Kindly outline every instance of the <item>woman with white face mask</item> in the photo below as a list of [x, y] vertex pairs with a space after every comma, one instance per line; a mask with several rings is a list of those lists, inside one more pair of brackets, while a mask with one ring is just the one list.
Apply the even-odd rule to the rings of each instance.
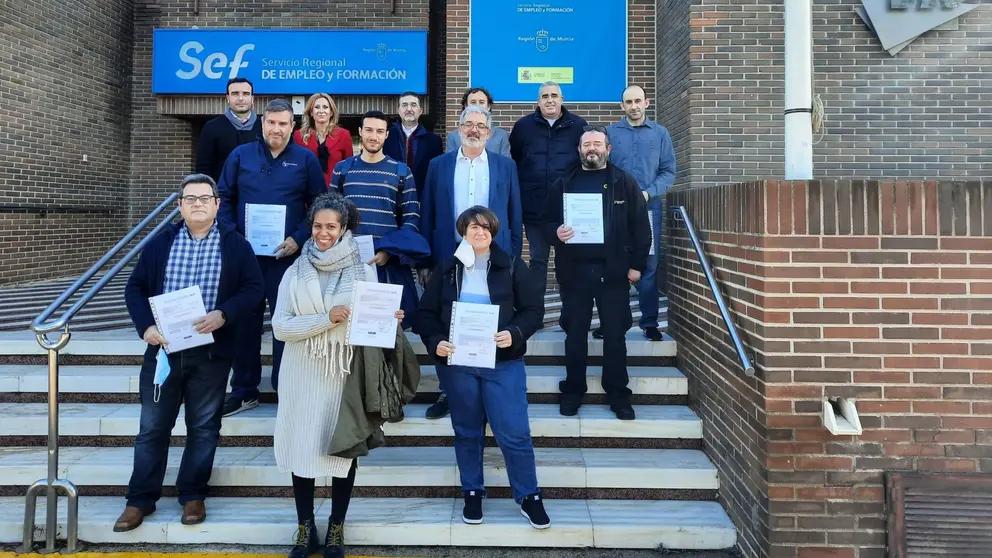
[[[537, 483], [534, 453], [529, 426], [526, 375], [523, 359], [528, 339], [541, 327], [544, 314], [544, 282], [531, 275], [526, 263], [502, 250], [493, 240], [499, 228], [498, 217], [488, 208], [473, 205], [457, 218], [456, 231], [464, 239], [452, 258], [445, 262], [432, 274], [413, 320], [414, 330], [422, 339], [429, 354], [436, 356], [436, 368], [446, 391], [455, 438], [455, 449], [464, 498], [463, 521], [469, 524], [483, 523], [482, 500], [486, 494], [483, 476], [483, 447], [487, 420], [503, 454], [514, 499], [533, 528], [546, 529], [551, 523], [543, 506], [543, 499]], [[459, 349], [448, 339], [454, 302], [495, 305], [499, 307], [498, 328], [494, 340], [497, 349], [495, 369], [449, 365], [447, 359]]]
[[[275, 458], [281, 472], [291, 472], [299, 526], [290, 558], [307, 558], [320, 547], [313, 517], [315, 478], [332, 476], [332, 509], [324, 550], [324, 557], [344, 558], [343, 525], [355, 480], [357, 460], [327, 454], [328, 444], [343, 413], [341, 402], [356, 350], [348, 344], [346, 334], [353, 289], [358, 281], [376, 282], [375, 270], [361, 261], [351, 230], [358, 228], [359, 216], [356, 207], [338, 193], [329, 193], [317, 197], [309, 211], [313, 236], [305, 242], [299, 258], [286, 272], [280, 284], [278, 301], [272, 321], [273, 335], [286, 343], [278, 392], [279, 398], [274, 439]], [[395, 318], [402, 320], [404, 312], [398, 311]]]

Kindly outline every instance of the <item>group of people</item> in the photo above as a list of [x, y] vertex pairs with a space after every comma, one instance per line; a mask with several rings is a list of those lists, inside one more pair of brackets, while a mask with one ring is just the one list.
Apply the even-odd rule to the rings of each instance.
[[[599, 308], [600, 325], [591, 335], [604, 341], [603, 389], [618, 420], [634, 420], [626, 367], [626, 334], [632, 324], [628, 295], [631, 284], [640, 290], [641, 329], [648, 339], [661, 341], [658, 318], [661, 203], [676, 174], [674, 152], [668, 130], [645, 117], [648, 104], [643, 88], [629, 85], [622, 93], [623, 119], [609, 127], [591, 126], [564, 107], [561, 86], [548, 81], [539, 88], [536, 111], [518, 120], [509, 134], [492, 123], [492, 97], [485, 88], [470, 88], [461, 98], [463, 111], [445, 143], [421, 125], [422, 102], [414, 92], [399, 96], [397, 123], [378, 110], [361, 117], [358, 156], [329, 94], [310, 96], [298, 131], [288, 101], [270, 100], [261, 116], [253, 111], [252, 83], [236, 77], [227, 83], [228, 110], [202, 127], [194, 173], [183, 180], [179, 189], [180, 223], [172, 224], [147, 244], [126, 286], [126, 303], [138, 333], [148, 344], [140, 376], [141, 416], [125, 510], [114, 531], [134, 530], [156, 508], [165, 474], [170, 434], [183, 403], [188, 436], [176, 484], [184, 525], [206, 520], [205, 500], [222, 419], [258, 406], [263, 317], [267, 301], [273, 330], [272, 385], [279, 398], [273, 444], [278, 468], [291, 476], [299, 526], [290, 558], [302, 558], [324, 547], [324, 556], [344, 557], [344, 521], [354, 485], [358, 459], [383, 443], [381, 424], [402, 419], [402, 408], [415, 394], [421, 373], [403, 330], [413, 329], [434, 359], [442, 393], [426, 414], [434, 420], [450, 414], [464, 499], [463, 520], [471, 525], [483, 522], [483, 452], [486, 424], [490, 425], [505, 459], [514, 500], [534, 528], [550, 527], [538, 484], [528, 418], [524, 358], [528, 339], [543, 327], [548, 262], [552, 245], [562, 302], [560, 323], [566, 334], [566, 377], [560, 384], [559, 413], [576, 416], [586, 390], [586, 363], [593, 304]], [[394, 350], [349, 345], [346, 333], [355, 285], [359, 280], [403, 285]], [[453, 306], [460, 301], [498, 306], [495, 369], [448, 365], [457, 348], [449, 337]], [[198, 333], [214, 335], [210, 344], [171, 353], [148, 298], [198, 285], [206, 313], [193, 324]], [[601, 194], [603, 243], [575, 243], [562, 206], [566, 194]], [[251, 210], [258, 205], [281, 207], [285, 238], [267, 254], [246, 239]], [[313, 519], [315, 478], [332, 476], [332, 508], [328, 531], [321, 544]], [[360, 257], [360, 237], [371, 237], [372, 257]], [[524, 233], [529, 243], [529, 263], [522, 258]], [[231, 395], [223, 399], [230, 369]]]

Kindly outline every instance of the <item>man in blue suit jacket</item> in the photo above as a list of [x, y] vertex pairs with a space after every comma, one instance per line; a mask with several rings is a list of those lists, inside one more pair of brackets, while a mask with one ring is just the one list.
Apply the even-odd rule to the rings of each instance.
[[[421, 280], [425, 285], [432, 267], [442, 265], [453, 256], [462, 239], [456, 232], [456, 220], [463, 211], [475, 205], [485, 206], [495, 213], [499, 222], [499, 231], [493, 241], [505, 252], [519, 259], [522, 249], [522, 211], [516, 166], [512, 159], [486, 149], [492, 125], [491, 114], [479, 105], [470, 105], [462, 113], [459, 120], [460, 148], [431, 160], [426, 176], [421, 201], [421, 232], [431, 246], [431, 260], [422, 263]], [[429, 408], [426, 416], [430, 419], [441, 418], [448, 413], [447, 400], [441, 385], [441, 395], [437, 403]]]
[[432, 160], [443, 153], [442, 139], [419, 124], [419, 119], [423, 111], [419, 96], [411, 91], [400, 94], [398, 111], [401, 121], [392, 124], [382, 149], [383, 153], [396, 161], [404, 163], [411, 169], [417, 189], [418, 199], [422, 196], [423, 186], [428, 167]]

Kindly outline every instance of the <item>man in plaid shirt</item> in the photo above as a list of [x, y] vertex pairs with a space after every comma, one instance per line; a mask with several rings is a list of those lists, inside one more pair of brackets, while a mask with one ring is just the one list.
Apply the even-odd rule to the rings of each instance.
[[[234, 228], [218, 224], [216, 217], [220, 203], [216, 185], [208, 175], [194, 174], [183, 180], [180, 190], [179, 206], [184, 221], [169, 226], [149, 241], [128, 281], [125, 291], [126, 304], [139, 336], [148, 344], [140, 374], [139, 387], [141, 406], [140, 428], [135, 444], [133, 473], [128, 487], [126, 508], [114, 526], [114, 531], [121, 532], [137, 528], [146, 516], [154, 512], [166, 471], [170, 437], [182, 403], [185, 408], [187, 439], [176, 484], [180, 503], [183, 507], [182, 524], [198, 524], [207, 517], [204, 502], [218, 440], [227, 381], [237, 346], [234, 323], [251, 313], [263, 298], [262, 276], [251, 246]], [[156, 359], [161, 346], [168, 350], [167, 341], [156, 325], [148, 298], [193, 286], [200, 287], [206, 314], [195, 322], [196, 331], [213, 334], [214, 343], [167, 354], [170, 373], [155, 396]]]

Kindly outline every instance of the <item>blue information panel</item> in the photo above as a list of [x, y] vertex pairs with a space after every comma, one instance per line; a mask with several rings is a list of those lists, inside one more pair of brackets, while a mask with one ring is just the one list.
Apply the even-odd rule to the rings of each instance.
[[153, 94], [224, 94], [227, 80], [233, 77], [244, 77], [253, 81], [255, 94], [309, 94], [320, 92], [335, 94], [397, 94], [410, 90], [422, 94], [427, 92], [427, 31], [321, 30], [218, 29], [202, 30], [178, 29], [155, 29], [153, 37]]
[[627, 77], [627, 0], [471, 0], [470, 80], [472, 85], [488, 88], [497, 102], [536, 102], [540, 84], [547, 81], [561, 83], [566, 103], [585, 102], [619, 102]]

